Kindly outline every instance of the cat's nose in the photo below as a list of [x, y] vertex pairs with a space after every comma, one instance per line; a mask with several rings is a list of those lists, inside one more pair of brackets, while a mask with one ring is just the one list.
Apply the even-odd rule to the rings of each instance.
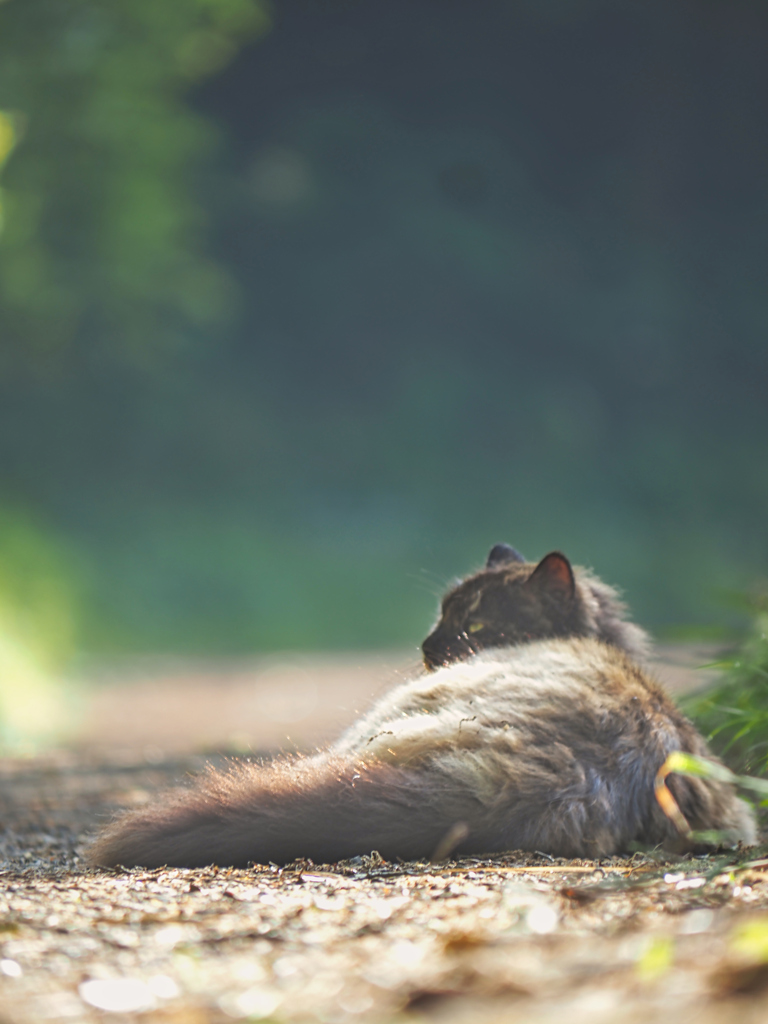
[[424, 659], [425, 667], [429, 669], [434, 669], [440, 666], [443, 662], [439, 646], [435, 639], [435, 635], [432, 634], [425, 639], [422, 645], [422, 651]]

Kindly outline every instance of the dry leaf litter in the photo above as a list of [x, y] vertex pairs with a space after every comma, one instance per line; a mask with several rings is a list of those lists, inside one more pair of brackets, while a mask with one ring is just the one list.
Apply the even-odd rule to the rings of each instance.
[[597, 861], [570, 861], [522, 853], [431, 863], [386, 863], [375, 853], [331, 866], [300, 862], [285, 868], [95, 871], [84, 867], [80, 856], [86, 837], [118, 806], [137, 805], [164, 784], [202, 767], [200, 757], [160, 764], [124, 764], [70, 754], [0, 763], [0, 1024], [100, 1021], [193, 1024], [246, 1020], [276, 1022], [533, 1022], [734, 1021], [768, 1020], [768, 859], [757, 849], [670, 860], [653, 851]]

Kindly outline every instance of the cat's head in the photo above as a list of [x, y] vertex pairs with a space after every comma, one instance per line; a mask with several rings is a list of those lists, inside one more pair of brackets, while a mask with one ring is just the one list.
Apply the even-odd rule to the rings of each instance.
[[545, 638], [593, 636], [622, 648], [635, 657], [642, 658], [648, 653], [648, 638], [640, 628], [625, 619], [626, 610], [614, 590], [585, 569], [574, 567], [561, 552], [552, 552], [537, 563], [529, 563], [513, 548], [500, 543], [492, 548], [484, 569], [461, 582], [444, 596], [439, 621], [422, 646], [425, 665], [430, 669], [461, 660], [489, 647], [510, 646]]

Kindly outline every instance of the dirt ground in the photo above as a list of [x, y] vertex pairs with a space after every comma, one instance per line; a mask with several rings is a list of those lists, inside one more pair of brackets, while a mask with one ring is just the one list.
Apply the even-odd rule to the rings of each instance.
[[[521, 853], [443, 863], [385, 863], [374, 855], [339, 864], [260, 868], [107, 872], [84, 869], [80, 855], [86, 835], [117, 807], [140, 804], [160, 787], [200, 768], [206, 758], [196, 752], [238, 725], [242, 744], [255, 749], [319, 742], [400, 672], [379, 660], [320, 664], [337, 689], [327, 688], [310, 661], [282, 676], [282, 693], [293, 691], [296, 701], [253, 706], [255, 725], [233, 709], [249, 690], [247, 671], [125, 675], [97, 689], [76, 744], [42, 757], [0, 760], [0, 1023], [33, 1024], [43, 1021], [205, 1024], [239, 1020], [349, 1022], [567, 1024], [647, 1021], [762, 1022], [768, 1017], [768, 852], [762, 848], [674, 860], [652, 852], [594, 862], [565, 861]], [[686, 665], [677, 663], [665, 678], [685, 687]], [[190, 715], [172, 720], [173, 705], [183, 695]], [[166, 706], [170, 719], [149, 711]], [[229, 710], [214, 722], [216, 705]], [[301, 737], [285, 741], [286, 727]]]

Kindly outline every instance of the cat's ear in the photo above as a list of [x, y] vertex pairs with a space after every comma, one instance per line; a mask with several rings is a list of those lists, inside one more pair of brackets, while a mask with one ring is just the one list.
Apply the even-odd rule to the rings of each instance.
[[501, 543], [495, 545], [490, 552], [486, 564], [486, 568], [491, 570], [499, 568], [504, 565], [512, 563], [521, 563], [525, 562], [525, 558], [515, 549], [509, 545]]
[[532, 585], [547, 593], [560, 599], [572, 600], [575, 594], [575, 582], [572, 568], [568, 559], [559, 552], [551, 552], [541, 560], [527, 581], [527, 585]]

